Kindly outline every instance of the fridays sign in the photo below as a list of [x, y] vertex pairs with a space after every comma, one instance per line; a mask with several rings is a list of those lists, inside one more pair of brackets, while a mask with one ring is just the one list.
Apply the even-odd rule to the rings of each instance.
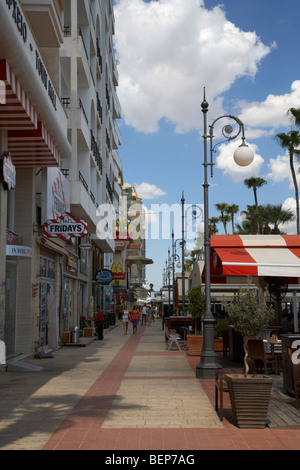
[[88, 230], [88, 224], [83, 220], [74, 218], [70, 213], [64, 212], [56, 219], [50, 219], [45, 222], [44, 227], [44, 233], [49, 237], [58, 237], [68, 240], [72, 237], [82, 237], [87, 234]]

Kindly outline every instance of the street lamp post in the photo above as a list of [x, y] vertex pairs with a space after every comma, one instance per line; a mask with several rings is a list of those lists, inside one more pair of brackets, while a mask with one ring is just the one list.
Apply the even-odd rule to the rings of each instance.
[[[254, 155], [252, 149], [245, 144], [245, 138], [244, 125], [240, 119], [231, 115], [226, 115], [218, 117], [209, 128], [209, 136], [207, 133], [207, 120], [208, 104], [206, 100], [204, 88], [204, 96], [201, 106], [203, 114], [204, 142], [204, 182], [203, 186], [204, 190], [204, 244], [205, 266], [205, 311], [203, 323], [204, 325], [204, 347], [201, 355], [200, 362], [196, 367], [196, 377], [202, 379], [210, 379], [214, 378], [216, 369], [221, 369], [214, 347], [214, 325], [215, 321], [211, 309], [211, 295], [210, 272], [210, 250], [211, 246], [209, 224], [209, 210], [208, 189], [209, 185], [207, 177], [208, 167], [211, 166], [211, 178], [213, 175], [213, 154], [216, 146], [223, 142], [234, 140], [242, 133], [242, 143], [234, 153], [233, 157], [236, 163], [241, 166], [247, 166], [253, 161]], [[231, 136], [233, 129], [229, 124], [222, 128], [222, 133], [225, 139], [213, 146], [213, 137], [214, 126], [221, 118], [227, 118], [235, 121], [238, 126], [238, 130], [235, 134]], [[207, 142], [209, 138], [210, 144], [210, 160], [208, 163], [207, 154]]]
[[183, 192], [182, 193], [181, 203], [182, 209], [182, 247], [181, 245], [182, 251], [182, 314], [184, 317], [185, 313], [185, 232], [185, 228], [184, 224], [185, 220], [184, 206], [185, 200]]
[[[183, 317], [185, 314], [185, 268], [186, 246], [186, 242], [185, 238], [187, 233], [187, 227], [188, 223], [187, 218], [187, 213], [190, 208], [194, 209], [192, 214], [192, 218], [195, 219], [202, 215], [202, 209], [197, 205], [192, 206], [188, 207], [185, 211], [184, 206], [185, 202], [184, 193], [184, 192], [182, 191], [181, 205], [182, 207], [182, 237], [181, 241], [182, 255], [182, 313]], [[200, 214], [198, 216], [195, 209], [196, 207], [200, 210]]]

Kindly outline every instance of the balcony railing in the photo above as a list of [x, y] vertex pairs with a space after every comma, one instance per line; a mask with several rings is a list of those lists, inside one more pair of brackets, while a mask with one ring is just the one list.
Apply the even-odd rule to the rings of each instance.
[[79, 106], [82, 110], [83, 114], [87, 124], [89, 124], [88, 118], [82, 102], [80, 98], [79, 99]]
[[107, 175], [106, 176], [106, 188], [110, 199], [112, 203], [113, 201], [113, 184], [112, 186]]
[[78, 172], [79, 180], [82, 184], [87, 192], [89, 192], [89, 190], [88, 185], [81, 172], [79, 170]]
[[91, 132], [91, 150], [95, 159], [97, 165], [101, 174], [102, 174], [103, 166], [102, 159], [100, 153], [100, 151], [95, 138], [92, 129]]

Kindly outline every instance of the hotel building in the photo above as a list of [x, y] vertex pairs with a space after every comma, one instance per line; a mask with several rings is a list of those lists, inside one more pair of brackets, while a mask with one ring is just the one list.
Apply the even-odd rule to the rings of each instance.
[[43, 350], [55, 349], [61, 341], [70, 341], [74, 326], [82, 326], [83, 317], [92, 316], [98, 303], [107, 312], [112, 290], [99, 284], [96, 279], [96, 272], [113, 264], [114, 240], [97, 234], [99, 206], [106, 204], [117, 207], [122, 185], [122, 166], [117, 151], [122, 141], [116, 120], [122, 115], [116, 92], [118, 76], [113, 46], [114, 22], [112, 0], [3, 0], [0, 4], [0, 153], [2, 165], [0, 194], [0, 341], [5, 344], [7, 356], [32, 353], [36, 345]]

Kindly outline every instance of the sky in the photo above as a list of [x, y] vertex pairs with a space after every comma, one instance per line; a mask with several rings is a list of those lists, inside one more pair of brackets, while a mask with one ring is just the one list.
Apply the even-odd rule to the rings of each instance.
[[[219, 117], [230, 114], [238, 117], [245, 125], [246, 141], [256, 154], [250, 167], [239, 168], [232, 159], [233, 151], [242, 143], [239, 139], [218, 145], [214, 158], [214, 178], [209, 177], [209, 217], [218, 217], [221, 213], [215, 208], [216, 203], [238, 204], [241, 212], [254, 203], [253, 191], [245, 186], [244, 179], [254, 176], [263, 178], [268, 182], [258, 190], [258, 204], [277, 204], [295, 211], [295, 196], [286, 151], [280, 147], [275, 138], [277, 133], [291, 131], [292, 123], [286, 113], [290, 107], [300, 108], [300, 37], [299, 33], [300, 7], [299, 0], [207, 0], [114, 0], [115, 26], [115, 47], [119, 76], [118, 95], [122, 110], [122, 117], [118, 122], [122, 137], [119, 153], [123, 165], [124, 182], [134, 185], [148, 213], [147, 220], [146, 255], [155, 262], [146, 268], [147, 284], [153, 283], [155, 290], [159, 290], [163, 281], [163, 273], [171, 244], [171, 233], [173, 229], [178, 253], [181, 257], [178, 241], [182, 237], [181, 198], [184, 192], [185, 203], [184, 207], [187, 248], [194, 249], [197, 230], [203, 228], [202, 218], [204, 173], [203, 164], [203, 115], [201, 108], [204, 90], [209, 107], [207, 115], [208, 125]], [[235, 122], [223, 117], [214, 130], [214, 144], [219, 142], [221, 127]], [[295, 233], [296, 226], [294, 221], [284, 227], [285, 233]], [[219, 234], [225, 233], [219, 223]], [[238, 213], [236, 223], [242, 222]], [[195, 208], [196, 218], [191, 220]]]

